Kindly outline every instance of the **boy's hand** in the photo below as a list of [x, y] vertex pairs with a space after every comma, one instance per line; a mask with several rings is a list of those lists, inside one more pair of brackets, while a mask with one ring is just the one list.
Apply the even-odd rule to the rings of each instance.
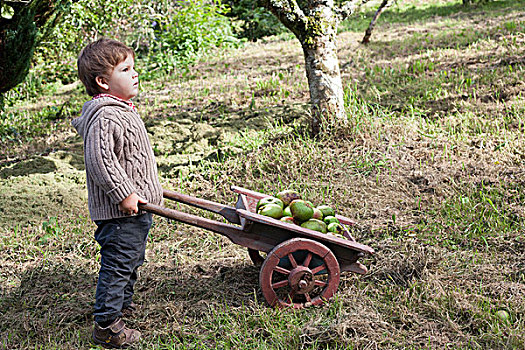
[[120, 210], [125, 213], [130, 215], [137, 214], [138, 212], [138, 203], [144, 204], [149, 203], [144, 199], [140, 197], [135, 193], [132, 193], [120, 203], [119, 204], [119, 210]]

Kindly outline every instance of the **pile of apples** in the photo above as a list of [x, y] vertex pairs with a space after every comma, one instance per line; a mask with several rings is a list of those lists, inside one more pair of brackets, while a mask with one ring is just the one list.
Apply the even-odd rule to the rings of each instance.
[[307, 200], [303, 200], [298, 192], [291, 190], [284, 190], [273, 196], [268, 196], [260, 199], [256, 206], [256, 213], [277, 219], [287, 223], [294, 224], [323, 233], [335, 235], [344, 238], [344, 227], [335, 216], [335, 210], [327, 205], [314, 206], [313, 203]]

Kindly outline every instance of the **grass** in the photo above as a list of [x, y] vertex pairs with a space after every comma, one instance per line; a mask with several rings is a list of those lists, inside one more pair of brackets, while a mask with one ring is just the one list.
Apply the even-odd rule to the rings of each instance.
[[[395, 25], [399, 24], [408, 25], [420, 23], [424, 23], [427, 25], [439, 18], [457, 17], [462, 18], [482, 13], [484, 18], [488, 18], [500, 16], [505, 11], [509, 11], [520, 10], [524, 1], [515, 0], [505, 1], [489, 1], [483, 4], [473, 4], [465, 6], [460, 0], [456, 1], [441, 1], [437, 0], [421, 1], [413, 0], [415, 1], [400, 1], [391, 3], [382, 13], [378, 23], [384, 22], [388, 25]], [[381, 1], [371, 1], [363, 6], [362, 10], [354, 16], [344, 21], [341, 26], [341, 31], [346, 31], [363, 32], [367, 29]]]
[[[337, 294], [327, 305], [296, 311], [267, 308], [258, 284], [259, 270], [251, 264], [245, 249], [218, 235], [157, 217], [150, 235], [147, 256], [136, 289], [136, 300], [143, 308], [130, 324], [145, 333], [139, 349], [520, 349], [525, 347], [525, 254], [523, 179], [525, 100], [523, 94], [524, 48], [523, 1], [496, 1], [467, 8], [453, 2], [400, 1], [382, 15], [367, 48], [357, 44], [371, 13], [364, 11], [363, 19], [339, 35], [340, 58], [350, 125], [345, 131], [313, 139], [304, 132], [308, 117], [308, 91], [301, 50], [297, 42], [271, 38], [199, 63], [192, 74], [167, 76], [142, 83], [142, 94], [136, 99], [153, 144], [164, 187], [225, 204], [237, 201], [229, 186], [234, 184], [269, 194], [285, 188], [297, 189], [314, 203], [331, 203], [339, 213], [359, 222], [352, 232], [358, 241], [375, 248], [376, 254], [363, 260], [370, 272], [363, 276], [343, 272]], [[90, 349], [91, 316], [99, 255], [87, 209], [81, 140], [68, 124], [80, 111], [85, 98], [79, 85], [46, 87], [40, 96], [11, 101], [0, 126], [0, 220], [2, 232], [0, 242], [0, 349]], [[179, 204], [181, 210], [211, 218], [216, 216]], [[497, 317], [500, 310], [508, 311], [509, 319]]]

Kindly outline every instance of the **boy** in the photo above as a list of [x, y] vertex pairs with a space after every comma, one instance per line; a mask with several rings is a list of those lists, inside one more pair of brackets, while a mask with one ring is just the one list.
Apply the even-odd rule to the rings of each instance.
[[152, 221], [152, 215], [139, 210], [137, 204], [144, 203], [162, 204], [162, 190], [157, 173], [157, 166], [145, 127], [133, 104], [130, 100], [138, 94], [138, 74], [134, 69], [134, 51], [118, 41], [107, 39], [100, 39], [86, 46], [80, 53], [77, 64], [79, 77], [92, 99], [84, 104], [81, 116], [73, 120], [72, 124], [84, 140], [84, 155], [90, 216], [97, 226], [95, 238], [100, 245], [101, 263], [95, 297], [93, 342], [109, 348], [123, 348], [139, 341], [140, 332], [127, 327], [120, 317], [131, 314], [138, 306], [132, 302], [133, 288], [137, 278], [137, 269], [143, 264], [147, 237]]

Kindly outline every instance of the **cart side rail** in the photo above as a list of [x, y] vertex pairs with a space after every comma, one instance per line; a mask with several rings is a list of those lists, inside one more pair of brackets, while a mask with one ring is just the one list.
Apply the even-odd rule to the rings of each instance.
[[267, 197], [270, 197], [270, 195], [246, 189], [241, 187], [235, 186], [231, 186], [231, 190], [239, 194], [243, 194], [247, 196], [251, 197], [257, 200]]
[[[269, 195], [251, 190], [236, 186], [231, 186], [231, 190], [239, 194], [242, 194], [253, 199], [255, 202], [263, 198], [268, 197], [269, 197]], [[343, 224], [354, 226], [358, 224], [353, 220], [344, 216], [337, 214], [334, 216]]]
[[287, 231], [291, 231], [321, 242], [329, 242], [333, 244], [361, 252], [370, 254], [374, 254], [374, 249], [366, 245], [353, 241], [337, 237], [333, 235], [322, 233], [293, 224], [288, 223], [269, 217], [254, 213], [244, 209], [237, 209], [237, 211], [241, 217], [252, 221], [266, 224], [271, 226], [278, 227]]

